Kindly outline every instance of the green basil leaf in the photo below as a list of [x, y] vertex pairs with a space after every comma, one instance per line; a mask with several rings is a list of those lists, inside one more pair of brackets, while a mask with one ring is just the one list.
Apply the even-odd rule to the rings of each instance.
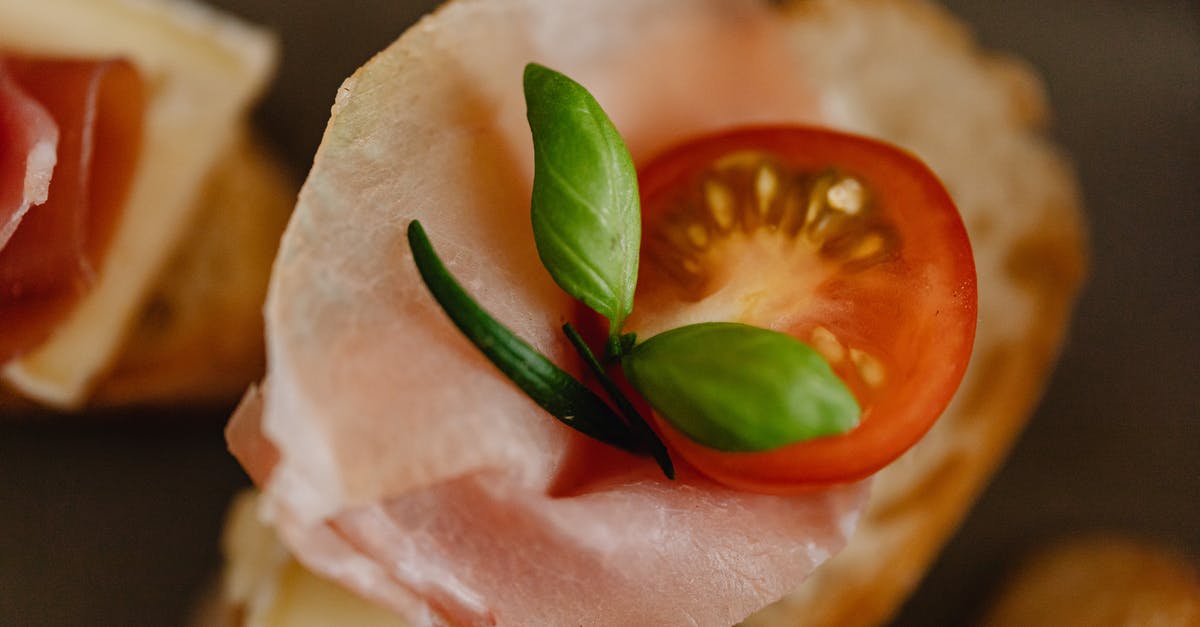
[[852, 394], [817, 352], [789, 335], [746, 325], [731, 323], [702, 323], [663, 332], [634, 347], [623, 359], [624, 372], [631, 383], [665, 419], [694, 441], [717, 450], [733, 452], [765, 451], [814, 438], [845, 433], [857, 424], [861, 410]]
[[534, 63], [525, 67], [524, 86], [528, 119], [533, 138], [535, 164], [531, 211], [535, 240], [541, 261], [561, 288], [610, 320], [610, 335], [616, 335], [631, 311], [637, 277], [641, 226], [636, 170], [622, 138], [594, 98], [578, 83], [558, 72]]
[[408, 227], [407, 236], [420, 275], [435, 299], [459, 329], [502, 372], [539, 405], [566, 425], [588, 436], [630, 452], [637, 452], [637, 442], [621, 418], [597, 395], [494, 319], [465, 292], [439, 259], [419, 222], [414, 220]]

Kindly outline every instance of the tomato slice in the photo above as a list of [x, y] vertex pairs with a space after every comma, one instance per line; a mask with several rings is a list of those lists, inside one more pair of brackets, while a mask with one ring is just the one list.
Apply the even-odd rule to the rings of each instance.
[[873, 140], [822, 129], [794, 127], [755, 127], [699, 138], [671, 150], [644, 167], [639, 174], [643, 212], [642, 258], [634, 312], [626, 327], [643, 338], [685, 324], [708, 321], [742, 322], [789, 333], [820, 351], [858, 399], [863, 411], [859, 425], [845, 434], [814, 439], [763, 452], [726, 453], [695, 443], [657, 415], [655, 425], [674, 452], [701, 472], [726, 485], [760, 492], [787, 493], [866, 477], [890, 463], [919, 440], [947, 406], [964, 373], [974, 339], [977, 301], [974, 262], [965, 228], [947, 192], [926, 165], [904, 151]]

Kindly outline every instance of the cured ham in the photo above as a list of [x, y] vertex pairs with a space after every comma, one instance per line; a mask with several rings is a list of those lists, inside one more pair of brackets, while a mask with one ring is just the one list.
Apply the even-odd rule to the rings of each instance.
[[56, 157], [59, 134], [58, 127], [48, 112], [13, 80], [4, 63], [0, 59], [0, 251], [4, 248], [29, 208], [46, 202]]
[[[731, 624], [797, 587], [817, 565], [840, 549], [852, 531], [867, 490], [862, 484], [788, 497], [757, 495], [720, 488], [683, 467], [679, 482], [668, 483], [650, 460], [617, 453], [594, 458], [589, 443], [542, 412], [467, 343], [427, 295], [403, 242], [406, 223], [421, 218], [453, 271], [492, 314], [557, 362], [575, 368], [557, 328], [577, 310], [540, 267], [527, 222], [533, 161], [519, 78], [526, 61], [546, 61], [590, 87], [625, 135], [635, 159], [645, 159], [684, 137], [743, 123], [812, 121], [816, 105], [799, 60], [776, 52], [787, 45], [787, 31], [767, 4], [747, 1], [626, 2], [613, 6], [579, 0], [553, 5], [533, 1], [452, 3], [346, 82], [339, 95], [334, 117], [277, 258], [267, 309], [270, 377], [262, 397], [252, 395], [229, 428], [232, 449], [265, 487], [265, 506], [299, 560], [421, 624]], [[702, 66], [689, 61], [699, 43], [728, 50], [731, 61]], [[560, 493], [564, 473], [574, 473], [583, 459], [590, 481]], [[621, 34], [624, 48], [579, 35], [584, 23], [589, 33]]]
[[[293, 511], [277, 510], [282, 537], [310, 568], [334, 577], [417, 624], [490, 625], [729, 625], [792, 590], [818, 565], [840, 549], [851, 534], [866, 496], [861, 484], [796, 497], [783, 497], [740, 492], [720, 487], [686, 470], [678, 482], [666, 481], [652, 462], [621, 456], [621, 460], [588, 454], [590, 475], [603, 478], [572, 494], [556, 494], [528, 487], [514, 469], [481, 470], [364, 506], [351, 508], [318, 525], [304, 525]], [[229, 429], [235, 452], [258, 481], [268, 478], [277, 454], [258, 432], [262, 397], [252, 392]]]
[[[861, 625], [882, 623], [911, 589], [1019, 428], [1057, 347], [1080, 275], [1081, 243], [1075, 189], [1065, 163], [1033, 129], [1044, 115], [1036, 81], [1021, 65], [978, 51], [958, 24], [927, 3], [879, 1], [589, 0], [457, 0], [417, 26], [345, 83], [277, 262], [267, 310], [270, 378], [247, 398], [226, 432], [232, 449], [263, 491], [258, 512], [304, 566], [419, 624], [728, 624], [748, 606], [791, 589], [785, 599], [748, 619], [754, 625]], [[680, 494], [666, 494], [646, 461], [615, 455], [598, 465], [591, 484], [564, 492], [558, 479], [587, 449], [503, 381], [428, 303], [405, 252], [403, 226], [419, 217], [453, 273], [501, 320], [561, 364], [571, 364], [555, 329], [575, 314], [538, 268], [528, 232], [530, 149], [517, 75], [528, 60], [563, 70], [594, 92], [641, 161], [677, 138], [740, 123], [810, 121], [888, 140], [924, 158], [954, 195], [971, 235], [980, 281], [979, 333], [961, 395], [925, 439], [872, 480], [872, 499], [850, 545], [801, 586], [807, 567], [838, 546], [822, 524], [752, 530], [768, 540], [748, 547], [723, 506], [778, 522], [770, 505], [827, 512], [822, 520], [848, 531], [864, 486], [784, 501], [751, 499], [742, 504], [685, 473]], [[319, 595], [290, 562], [284, 570], [243, 572], [230, 596], [247, 624], [286, 625], [318, 604], [335, 623], [359, 624], [343, 596]], [[235, 572], [264, 544], [256, 537], [231, 551]], [[803, 547], [802, 566], [769, 558]]]
[[[55, 305], [53, 329], [26, 321], [45, 320], [28, 297], [21, 300], [21, 311], [0, 310], [4, 322], [19, 320], [0, 349], [0, 384], [25, 398], [63, 410], [79, 409], [114, 373], [120, 358], [129, 347], [165, 346], [177, 363], [196, 363], [196, 374], [213, 368], [210, 350], [191, 353], [169, 339], [199, 332], [199, 326], [178, 321], [224, 316], [207, 304], [251, 297], [240, 291], [248, 282], [237, 281], [217, 299], [196, 298], [202, 305], [174, 315], [153, 317], [156, 327], [142, 326], [139, 321], [151, 319], [150, 301], [173, 256], [183, 257], [194, 241], [188, 230], [209, 205], [215, 214], [236, 213], [252, 193], [230, 191], [235, 202], [222, 203], [226, 180], [265, 181], [259, 168], [239, 166], [237, 178], [214, 166], [242, 161], [234, 142], [245, 133], [245, 114], [265, 86], [275, 64], [277, 46], [272, 34], [200, 3], [174, 1], [0, 0], [0, 52], [27, 60], [128, 60], [105, 65], [98, 80], [95, 150], [105, 150], [106, 116], [116, 125], [137, 126], [109, 159], [93, 152], [86, 196], [93, 205], [107, 205], [111, 197], [124, 194], [120, 217], [110, 219], [95, 206], [89, 208], [88, 228], [97, 227], [83, 239], [73, 236], [49, 257], [69, 261], [55, 286], [32, 284], [40, 292], [81, 293], [70, 305]], [[212, 346], [243, 346], [250, 356], [256, 344], [228, 338], [242, 336], [246, 322], [224, 321], [238, 332], [198, 344]], [[174, 390], [185, 378], [206, 392], [216, 387], [208, 376], [188, 373], [160, 377]], [[136, 170], [126, 185], [114, 184], [123, 178], [116, 171], [124, 161], [124, 147], [137, 150]], [[220, 264], [240, 264], [253, 246], [241, 246], [235, 237], [228, 240], [238, 253], [224, 256]], [[170, 294], [191, 294], [199, 284], [187, 279], [173, 279]], [[123, 93], [142, 96], [114, 106], [106, 94]], [[135, 68], [142, 87], [133, 92], [125, 68]], [[142, 381], [140, 397], [157, 395]], [[275, 238], [268, 236], [261, 245], [269, 248]], [[97, 171], [111, 162], [114, 172]], [[134, 125], [133, 112], [142, 116]]]
[[[7, 82], [23, 91], [49, 118], [58, 130], [56, 163], [41, 202], [11, 223], [13, 231], [0, 252], [0, 316], [6, 321], [0, 339], [0, 362], [6, 361], [46, 340], [53, 328], [89, 290], [103, 260], [131, 183], [141, 143], [145, 99], [141, 80], [130, 62], [114, 59], [91, 61], [10, 56], [2, 61]], [[35, 150], [46, 151], [45, 140]]]

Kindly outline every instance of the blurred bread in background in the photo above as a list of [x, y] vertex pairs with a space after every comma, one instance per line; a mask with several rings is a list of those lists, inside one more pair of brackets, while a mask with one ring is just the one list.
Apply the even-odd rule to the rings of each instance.
[[1069, 539], [1044, 549], [1027, 560], [1003, 589], [982, 622], [983, 627], [1118, 627], [1150, 626], [1159, 627], [1200, 627], [1200, 572], [1185, 557], [1166, 549], [1126, 538], [1108, 535], [1095, 535]]
[[39, 405], [71, 411], [90, 404], [139, 404], [199, 400], [230, 401], [262, 371], [261, 308], [269, 266], [297, 186], [248, 129], [247, 114], [274, 72], [279, 46], [271, 33], [199, 3], [179, 0], [0, 0], [0, 55], [36, 59], [125, 59], [140, 75], [146, 101], [139, 156], [108, 247], [81, 297], [43, 340], [0, 365], [0, 411], [11, 415]]
[[262, 304], [277, 244], [294, 201], [294, 180], [269, 150], [245, 128], [236, 142], [217, 164], [200, 197], [198, 209], [184, 241], [162, 271], [111, 371], [101, 380], [93, 398], [94, 404], [107, 405], [227, 400], [238, 397], [263, 370]]

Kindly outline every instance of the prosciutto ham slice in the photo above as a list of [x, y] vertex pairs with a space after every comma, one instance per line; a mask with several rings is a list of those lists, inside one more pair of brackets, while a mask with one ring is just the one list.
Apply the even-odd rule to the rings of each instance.
[[16, 83], [8, 71], [5, 63], [0, 58], [0, 251], [4, 248], [29, 208], [44, 203], [47, 199], [51, 177], [56, 160], [59, 132], [57, 125], [48, 112]]
[[[200, 2], [168, 0], [0, 0], [0, 54], [31, 60], [127, 60], [142, 81], [142, 97], [116, 104], [108, 96], [130, 91], [124, 62], [105, 65], [97, 85], [95, 126], [86, 197], [97, 228], [83, 238], [73, 237], [52, 257], [71, 260], [53, 286], [24, 282], [23, 294], [85, 292], [60, 314], [48, 336], [40, 323], [4, 334], [7, 341], [17, 337], [21, 347], [5, 341], [0, 357], [17, 355], [0, 364], [0, 386], [36, 403], [67, 411], [81, 408], [121, 375], [123, 356], [147, 349], [158, 351], [185, 367], [159, 373], [160, 387], [144, 379], [127, 398], [174, 397], [182, 384], [211, 395], [228, 371], [209, 359], [230, 346], [245, 346], [246, 355], [253, 355], [255, 343], [241, 340], [254, 317], [230, 314], [220, 304], [255, 298], [243, 291], [254, 279], [243, 277], [220, 289], [220, 297], [186, 304], [175, 296], [199, 294], [207, 275], [196, 273], [161, 286], [155, 283], [175, 271], [172, 259], [204, 259], [194, 253], [219, 255], [217, 248], [201, 249], [203, 239], [188, 231], [203, 214], [235, 217], [255, 213], [266, 203], [254, 196], [258, 182], [281, 180], [244, 161], [238, 138], [246, 133], [245, 115], [273, 72], [277, 48], [273, 35]], [[126, 187], [111, 184], [124, 177], [96, 169], [126, 161], [121, 150], [105, 157], [107, 128], [136, 125], [137, 132], [122, 135], [138, 153], [136, 169]], [[221, 241], [237, 250], [210, 267], [241, 263], [259, 254], [259, 242], [243, 246], [236, 234]], [[200, 322], [219, 317], [232, 333], [198, 343], [206, 348], [193, 351], [183, 337], [203, 337]], [[23, 296], [20, 311], [0, 310], [0, 321], [45, 319], [23, 311], [34, 302]], [[98, 209], [122, 193], [121, 216], [110, 221]], [[162, 295], [172, 303], [165, 320], [148, 307]], [[261, 247], [273, 250], [272, 237], [264, 231]], [[231, 181], [250, 181], [251, 189], [233, 188]], [[60, 167], [55, 171], [56, 186], [65, 182]], [[257, 273], [258, 261], [251, 261], [245, 274]], [[26, 217], [47, 207], [35, 206]], [[66, 89], [61, 81], [48, 87]], [[107, 251], [96, 256], [93, 246]], [[60, 154], [59, 167], [68, 159]]]
[[[282, 538], [311, 569], [333, 577], [371, 599], [393, 609], [417, 625], [730, 625], [794, 589], [815, 567], [841, 549], [853, 530], [866, 497], [862, 484], [795, 497], [781, 497], [733, 491], [710, 482], [684, 467], [679, 481], [667, 482], [654, 464], [613, 452], [605, 463], [595, 464], [603, 455], [588, 455], [591, 474], [603, 478], [574, 493], [559, 494], [531, 488], [512, 469], [481, 470], [364, 506], [347, 509], [318, 524], [305, 524], [295, 511], [280, 509], [275, 512]], [[263, 397], [252, 391], [229, 428], [234, 451], [260, 483], [269, 476], [278, 454], [259, 432]]]
[[[788, 524], [775, 528], [781, 508], [827, 509], [824, 521], [849, 528], [863, 486], [787, 501], [740, 501], [688, 477], [677, 494], [657, 491], [645, 461], [619, 457], [598, 466], [595, 483], [561, 492], [555, 476], [575, 458], [578, 444], [505, 383], [448, 324], [432, 305], [405, 255], [404, 224], [419, 217], [456, 276], [521, 335], [560, 361], [567, 355], [554, 330], [572, 312], [539, 271], [528, 234], [528, 187], [531, 160], [517, 75], [530, 59], [567, 72], [590, 88], [627, 138], [636, 160], [651, 155], [672, 138], [747, 121], [809, 121], [885, 139], [921, 155], [952, 191], [969, 229], [979, 275], [979, 335], [962, 392], [930, 434], [900, 460], [873, 478], [871, 503], [846, 549], [780, 602], [751, 616], [746, 625], [866, 625], [884, 623], [922, 575], [1032, 408], [1060, 342], [1084, 264], [1077, 190], [1062, 156], [1035, 129], [1045, 121], [1037, 79], [1018, 62], [978, 50], [960, 24], [930, 3], [885, 0], [456, 0], [413, 29], [342, 86], [332, 119], [278, 258], [268, 306], [270, 374], [261, 391], [250, 393], [227, 433], [232, 449], [262, 489], [260, 518], [278, 531], [289, 552], [316, 573], [378, 603], [354, 604], [342, 594], [324, 592], [295, 564], [278, 553], [269, 534], [243, 533], [247, 517], [234, 514], [229, 600], [237, 606], [239, 625], [394, 624], [374, 610], [381, 605], [418, 623], [729, 625], [745, 607], [801, 579], [806, 568], [838, 544], [816, 515], [802, 531]], [[768, 553], [806, 550], [800, 565], [772, 559]], [[740, 531], [766, 539], [749, 546]]]
[[[14, 57], [0, 58], [0, 91], [8, 95], [6, 111], [26, 111], [19, 123], [10, 115], [5, 131], [15, 137], [29, 137], [24, 180], [23, 201], [8, 215], [8, 237], [0, 241], [0, 316], [5, 322], [0, 339], [0, 364], [43, 342], [62, 318], [87, 293], [103, 260], [131, 182], [141, 143], [145, 99], [141, 80], [131, 64], [119, 59], [85, 60]], [[19, 158], [4, 157], [0, 198], [17, 197]]]

